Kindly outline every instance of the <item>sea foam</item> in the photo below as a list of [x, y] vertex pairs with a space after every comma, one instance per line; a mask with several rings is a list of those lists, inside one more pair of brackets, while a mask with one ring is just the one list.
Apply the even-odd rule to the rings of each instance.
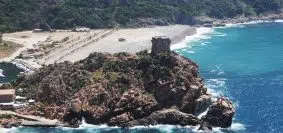
[[196, 34], [189, 36], [186, 37], [182, 42], [172, 45], [171, 48], [173, 50], [175, 50], [187, 47], [189, 42], [196, 41], [202, 39], [209, 39], [210, 37], [205, 34], [208, 34], [213, 32], [213, 28], [208, 28], [200, 27], [202, 28], [197, 28]]
[[18, 133], [16, 132], [20, 129], [19, 128], [13, 127], [11, 128], [0, 128], [0, 133]]
[[283, 23], [283, 20], [281, 19], [277, 20], [276, 20], [273, 22], [279, 23]]
[[0, 69], [0, 77], [5, 77], [5, 74], [4, 76], [3, 71], [4, 70]]
[[275, 20], [271, 20], [273, 21], [269, 20], [260, 20], [247, 22], [241, 23], [227, 23], [225, 26], [221, 27], [214, 27], [217, 28], [222, 28], [237, 27], [244, 28], [246, 24], [247, 25], [255, 24], [266, 23], [274, 22], [277, 23], [283, 23], [283, 20], [282, 19], [279, 19]]

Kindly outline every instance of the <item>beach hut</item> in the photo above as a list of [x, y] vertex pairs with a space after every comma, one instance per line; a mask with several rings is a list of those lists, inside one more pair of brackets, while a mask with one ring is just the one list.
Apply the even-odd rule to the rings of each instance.
[[76, 32], [90, 32], [91, 29], [86, 27], [77, 27], [73, 30]]
[[33, 32], [34, 33], [42, 32], [44, 30], [40, 29], [34, 29]]
[[3, 89], [5, 90], [0, 90], [0, 103], [11, 103], [15, 101], [15, 90], [13, 89]]

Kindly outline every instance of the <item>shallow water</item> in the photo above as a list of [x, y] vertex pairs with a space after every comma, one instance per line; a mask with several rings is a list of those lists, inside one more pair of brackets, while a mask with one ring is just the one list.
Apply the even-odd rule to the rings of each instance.
[[19, 68], [15, 65], [10, 63], [0, 63], [0, 83], [3, 83], [12, 81], [16, 79], [19, 73], [23, 71], [23, 70]]
[[[231, 128], [227, 130], [223, 129], [215, 128], [213, 132], [244, 133], [278, 133], [283, 132], [283, 95], [282, 91], [283, 85], [283, 24], [279, 23], [266, 23], [262, 24], [254, 24], [234, 26], [227, 28], [222, 28], [216, 29], [210, 34], [200, 40], [193, 41], [190, 46], [185, 46], [174, 50], [187, 57], [192, 59], [198, 63], [200, 67], [200, 72], [210, 90], [215, 96], [224, 95], [229, 97], [236, 104], [237, 110], [234, 122]], [[17, 128], [6, 130], [6, 132], [17, 133], [70, 133], [91, 133], [95, 132], [100, 133], [120, 132], [133, 133], [139, 133], [143, 132], [152, 133], [185, 133], [196, 132], [196, 128], [183, 128], [176, 126], [161, 125], [149, 128], [141, 128], [143, 127], [129, 129], [111, 128], [104, 126], [95, 126], [84, 124], [79, 129], [63, 128]], [[7, 76], [7, 71], [0, 67], [4, 72]], [[12, 75], [15, 75], [13, 71], [10, 71]]]

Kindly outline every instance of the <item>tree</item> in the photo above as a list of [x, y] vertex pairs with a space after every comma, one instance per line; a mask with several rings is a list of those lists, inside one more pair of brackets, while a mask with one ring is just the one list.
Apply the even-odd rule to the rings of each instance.
[[0, 45], [2, 42], [3, 32], [0, 32]]
[[106, 28], [118, 23], [121, 27], [142, 26], [145, 20], [150, 20], [149, 23], [160, 25], [171, 23], [192, 24], [196, 23], [193, 18], [196, 16], [207, 16], [220, 19], [225, 18], [230, 18], [242, 15], [254, 15], [269, 12], [280, 12], [283, 6], [283, 0], [24, 0], [20, 1], [12, 0], [0, 0], [0, 31], [5, 32], [12, 32], [22, 30], [29, 30], [33, 28], [35, 24], [42, 24], [48, 30], [52, 28], [59, 29], [73, 28], [75, 26], [84, 26], [92, 28]]

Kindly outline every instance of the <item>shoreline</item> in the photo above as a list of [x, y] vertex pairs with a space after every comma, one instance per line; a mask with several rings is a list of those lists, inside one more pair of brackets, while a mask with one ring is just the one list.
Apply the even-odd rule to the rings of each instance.
[[192, 35], [188, 36], [185, 36], [185, 37], [181, 42], [177, 43], [171, 45], [171, 50], [175, 50], [183, 48], [187, 46], [188, 46], [189, 43], [193, 41], [200, 40], [198, 39], [203, 39], [205, 36], [205, 34], [209, 34], [209, 33], [213, 32], [213, 28], [201, 27], [197, 27], [196, 29], [196, 33]]
[[[60, 32], [53, 34], [59, 34], [63, 36], [62, 34], [66, 34], [65, 36], [72, 34], [72, 38], [69, 40], [76, 38], [75, 35], [76, 35], [83, 39], [87, 37], [92, 34], [98, 34], [96, 39], [95, 36], [90, 38], [93, 40], [99, 40], [94, 42], [92, 40], [88, 45], [88, 42], [84, 42], [75, 40], [69, 44], [62, 44], [62, 47], [56, 48], [49, 53], [37, 59], [15, 59], [22, 52], [29, 48], [34, 48], [31, 46], [37, 43], [35, 42], [44, 42], [48, 36], [50, 37], [52, 33], [33, 33], [29, 31], [19, 32], [7, 34], [4, 39], [16, 41], [22, 43], [24, 47], [18, 50], [9, 57], [1, 59], [0, 58], [0, 62], [4, 62], [16, 64], [25, 70], [34, 70], [41, 67], [44, 63], [46, 65], [67, 61], [74, 62], [86, 58], [90, 53], [97, 52], [102, 52], [113, 53], [124, 52], [135, 53], [147, 49], [151, 49], [151, 38], [154, 36], [168, 36], [172, 40], [172, 44], [180, 42], [187, 36], [191, 36], [197, 33], [196, 27], [185, 25], [171, 25], [167, 26], [158, 26], [150, 28], [124, 29], [120, 29], [116, 31], [110, 31], [109, 29], [99, 30], [94, 30], [88, 33], [88, 32], [81, 33], [79, 32], [68, 32], [64, 33]], [[26, 34], [30, 34], [31, 38], [19, 38]], [[117, 41], [121, 38], [125, 38], [127, 41]], [[41, 40], [36, 38], [36, 36], [40, 36]], [[102, 31], [103, 34], [99, 35]], [[104, 38], [104, 32], [106, 36]], [[46, 34], [45, 36], [42, 34]]]
[[[216, 24], [223, 24], [219, 26], [213, 25], [211, 26], [213, 27], [205, 27], [205, 24], [195, 26], [181, 25], [184, 26], [192, 27], [191, 28], [184, 30], [178, 34], [174, 34], [170, 36], [172, 40], [171, 49], [174, 50], [183, 48], [187, 46], [190, 42], [205, 38], [205, 34], [207, 34], [212, 33], [214, 28], [226, 28], [233, 27], [239, 25], [255, 24], [262, 23], [268, 23], [273, 22], [282, 23], [283, 21], [283, 14], [270, 14], [272, 15], [257, 17], [253, 17], [255, 16], [249, 17], [238, 18], [226, 19], [215, 19], [213, 23]], [[22, 52], [28, 48], [31, 48], [31, 44], [20, 44], [24, 46], [25, 47], [20, 48], [9, 56], [2, 59], [0, 59], [0, 63], [3, 62], [10, 63], [14, 64], [25, 71], [26, 72], [31, 72], [37, 69], [42, 67], [42, 66], [39, 59], [32, 61], [33, 60], [17, 59], [15, 58]], [[120, 50], [120, 52], [124, 52], [122, 51], [133, 53], [129, 48], [122, 47], [125, 49], [124, 50]], [[66, 59], [61, 61], [61, 62], [65, 61], [69, 61], [74, 62], [79, 60], [80, 59], [71, 60], [73, 59], [68, 59], [68, 57], [66, 57]], [[134, 29], [130, 28], [132, 29], [121, 29], [124, 30], [130, 30], [149, 29], [153, 29], [151, 28], [142, 28]], [[98, 48], [96, 48], [98, 49], [92, 52], [106, 52], [108, 51], [98, 51], [102, 49]], [[4, 40], [8, 38], [8, 41], [14, 40], [12, 39], [14, 38], [5, 37]], [[45, 65], [52, 64], [56, 62], [46, 63]], [[170, 26], [156, 26], [165, 28]], [[140, 47], [139, 49], [142, 50], [142, 48], [138, 45], [135, 47]], [[146, 48], [147, 47], [142, 47], [145, 49], [150, 49], [150, 47]], [[172, 26], [179, 26], [177, 25], [169, 25]], [[139, 51], [136, 48], [135, 52]], [[116, 53], [114, 52], [108, 52], [110, 53]], [[145, 41], [141, 41], [144, 42], [145, 44]], [[150, 40], [147, 41], [150, 42]]]
[[185, 36], [185, 37], [181, 42], [177, 43], [171, 45], [171, 49], [174, 50], [180, 49], [189, 46], [187, 45], [193, 41], [196, 41], [205, 38], [205, 35], [213, 32], [213, 29], [220, 28], [226, 28], [233, 27], [241, 25], [257, 24], [264, 23], [283, 23], [283, 13], [279, 13], [281, 14], [270, 14], [262, 16], [261, 16], [241, 17], [224, 19], [212, 19], [213, 22], [208, 26], [204, 23], [200, 25], [194, 26], [196, 29], [196, 33], [192, 35], [188, 36]]
[[[199, 131], [198, 130], [200, 126], [201, 125], [193, 126], [187, 126], [175, 125], [157, 124], [158, 125], [140, 126], [136, 126], [127, 128], [126, 130], [130, 130], [145, 129], [160, 129], [162, 128], [167, 131], [171, 129], [178, 128], [180, 128], [194, 131], [195, 132], [201, 132]], [[109, 126], [105, 124], [99, 125], [95, 125], [84, 123], [83, 123], [77, 128], [67, 127], [61, 126], [51, 127], [52, 128], [54, 128], [54, 130], [58, 129], [59, 130], [71, 130], [69, 131], [76, 130], [83, 130], [88, 129], [86, 130], [93, 129], [97, 130], [104, 129], [112, 129], [125, 130], [125, 128], [114, 126]], [[232, 123], [232, 125], [230, 128], [226, 129], [219, 128], [217, 127], [213, 128], [213, 131], [216, 132], [221, 132], [222, 130], [227, 131], [236, 131], [245, 130], [246, 127], [243, 124], [239, 123]], [[0, 131], [3, 130], [7, 132], [15, 131], [16, 130], [20, 130], [23, 128], [32, 128], [36, 129], [38, 127], [30, 126], [18, 126], [20, 127], [4, 128], [0, 128]], [[50, 128], [50, 127], [41, 127], [42, 128]]]
[[251, 23], [263, 22], [267, 22], [282, 21], [283, 19], [283, 13], [266, 13], [268, 14], [264, 14], [255, 16], [239, 16], [232, 18], [226, 18], [220, 19], [212, 18], [205, 16], [203, 16], [197, 17], [198, 23], [196, 24], [197, 26], [214, 27], [225, 27], [225, 25], [243, 24], [247, 24], [253, 22]]

